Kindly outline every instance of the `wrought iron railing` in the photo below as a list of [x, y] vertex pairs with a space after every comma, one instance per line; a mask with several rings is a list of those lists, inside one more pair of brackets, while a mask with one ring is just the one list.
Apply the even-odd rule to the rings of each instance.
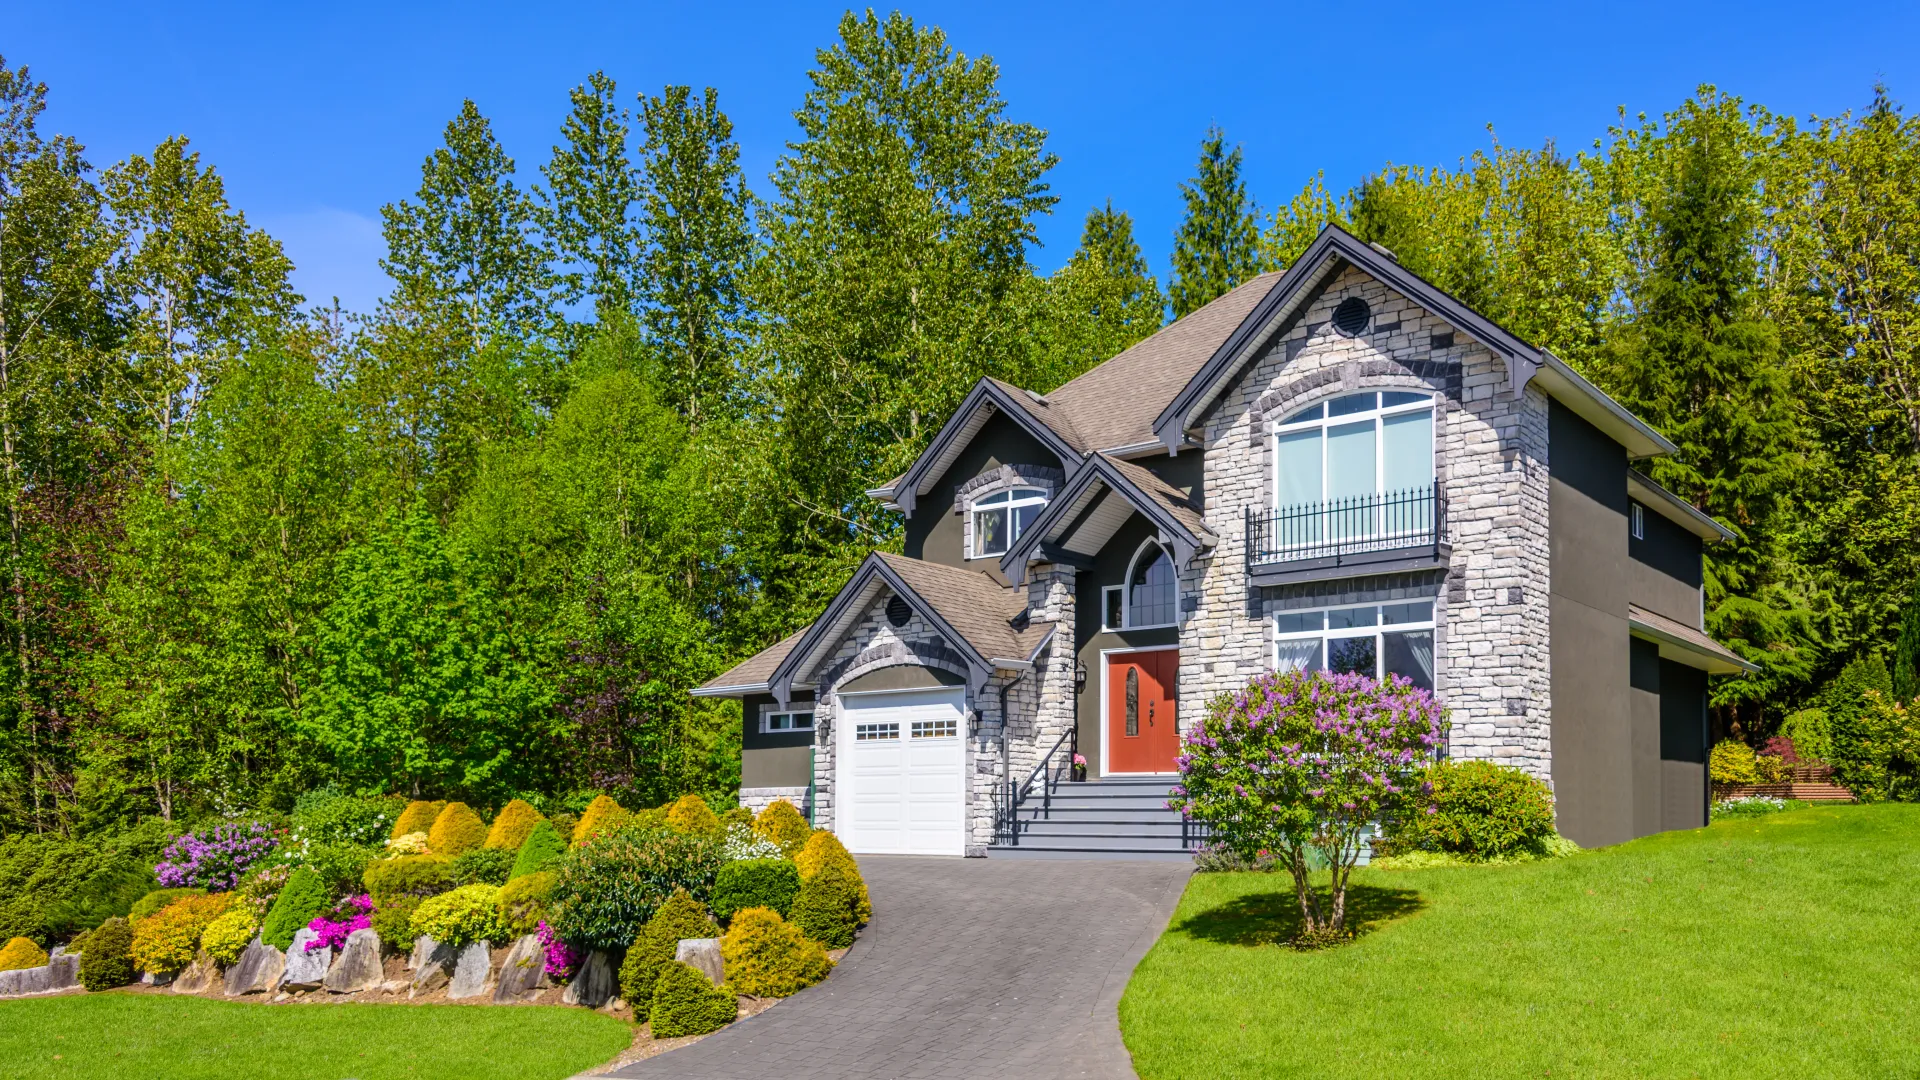
[[1018, 814], [1021, 805], [1038, 786], [1041, 814], [1050, 814], [1052, 794], [1056, 788], [1072, 774], [1073, 760], [1077, 753], [1077, 728], [1069, 727], [1023, 781], [1018, 783], [1010, 777], [996, 788], [994, 795], [994, 844], [1018, 846], [1020, 837]]
[[1446, 500], [1438, 482], [1429, 486], [1260, 511], [1249, 509], [1245, 517], [1248, 566], [1319, 559], [1339, 560], [1357, 554], [1427, 547], [1436, 548], [1445, 540]]

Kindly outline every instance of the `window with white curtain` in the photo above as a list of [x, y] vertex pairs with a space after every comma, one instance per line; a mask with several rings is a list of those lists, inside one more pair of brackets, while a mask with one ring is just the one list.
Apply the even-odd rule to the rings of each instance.
[[[1390, 494], [1430, 490], [1434, 477], [1434, 410], [1432, 393], [1385, 391], [1347, 395], [1297, 411], [1281, 420], [1275, 427], [1275, 509], [1288, 510]], [[1373, 531], [1377, 524], [1364, 514], [1331, 517], [1326, 527], [1361, 534]], [[1428, 526], [1394, 517], [1399, 525]], [[1318, 535], [1303, 535], [1300, 540], [1321, 540]]]
[[1380, 679], [1391, 673], [1404, 676], [1428, 691], [1434, 688], [1434, 606], [1431, 600], [1401, 603], [1376, 604], [1277, 614], [1274, 618], [1276, 647], [1275, 670], [1324, 670], [1337, 673], [1361, 673]]
[[1047, 500], [1046, 491], [1034, 488], [1017, 488], [974, 500], [971, 506], [972, 523], [971, 558], [1004, 555], [1021, 534], [1044, 510]]

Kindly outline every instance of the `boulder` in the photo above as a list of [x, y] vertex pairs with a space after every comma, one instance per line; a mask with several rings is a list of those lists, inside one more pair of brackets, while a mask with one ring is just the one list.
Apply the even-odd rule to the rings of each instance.
[[618, 988], [613, 968], [606, 953], [596, 950], [589, 953], [582, 962], [563, 994], [562, 1001], [567, 1004], [582, 1005], [597, 1009], [613, 998]]
[[417, 937], [407, 963], [408, 970], [417, 971], [434, 956], [441, 947], [434, 939], [426, 935], [421, 935]]
[[538, 993], [544, 981], [545, 949], [536, 935], [527, 935], [516, 941], [503, 962], [492, 1000], [497, 1004], [513, 1003], [528, 1000]]
[[326, 989], [335, 993], [355, 993], [376, 988], [382, 983], [384, 976], [380, 954], [380, 944], [377, 932], [364, 928], [350, 934], [337, 959], [332, 964], [322, 981]]
[[683, 939], [677, 942], [675, 960], [688, 965], [704, 973], [715, 986], [721, 985], [724, 981], [724, 966], [718, 937], [697, 939]]
[[48, 988], [52, 990], [60, 990], [78, 986], [78, 971], [81, 957], [79, 953], [67, 953], [57, 949], [48, 966], [50, 984]]
[[433, 992], [447, 985], [454, 971], [458, 957], [458, 950], [450, 945], [438, 943], [429, 937], [421, 936], [416, 942], [414, 951], [409, 961], [409, 967], [415, 970], [409, 996]]
[[286, 965], [286, 955], [282, 951], [266, 945], [256, 936], [238, 960], [226, 973], [224, 994], [234, 997], [273, 991], [278, 988]]
[[217, 988], [220, 981], [220, 971], [216, 962], [203, 950], [197, 955], [195, 960], [176, 978], [170, 989], [175, 993], [188, 994], [196, 994]]
[[50, 989], [50, 966], [41, 966], [33, 968], [17, 969], [0, 972], [0, 997], [5, 997], [41, 993]]
[[305, 990], [317, 988], [322, 984], [331, 965], [333, 956], [331, 948], [317, 948], [308, 952], [306, 945], [320, 936], [309, 928], [303, 928], [295, 933], [292, 943], [286, 952], [286, 965], [282, 981], [282, 987], [292, 990]]
[[477, 996], [484, 993], [491, 976], [491, 949], [485, 941], [470, 944], [460, 949], [448, 988], [448, 999], [457, 1000]]

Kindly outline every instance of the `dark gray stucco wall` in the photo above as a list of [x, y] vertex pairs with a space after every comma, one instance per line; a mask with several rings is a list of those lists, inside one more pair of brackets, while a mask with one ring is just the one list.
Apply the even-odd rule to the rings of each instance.
[[1059, 458], [1014, 421], [999, 413], [989, 419], [928, 493], [918, 498], [914, 515], [907, 520], [902, 551], [906, 557], [984, 571], [1006, 584], [996, 558], [969, 560], [965, 558], [963, 516], [954, 509], [955, 489], [961, 484], [1001, 465], [1036, 465], [1058, 470], [1063, 469]]
[[[1075, 639], [1079, 644], [1076, 658], [1088, 677], [1077, 699], [1077, 743], [1081, 754], [1087, 759], [1089, 778], [1100, 775], [1101, 745], [1104, 733], [1104, 719], [1101, 714], [1101, 681], [1104, 677], [1102, 651], [1178, 644], [1178, 628], [1172, 627], [1142, 630], [1101, 631], [1102, 587], [1122, 584], [1136, 552], [1156, 532], [1148, 521], [1136, 513], [1117, 531], [1094, 560], [1094, 566], [1076, 573], [1075, 612]], [[1199, 454], [1183, 455], [1199, 461]], [[1178, 705], [1183, 710], [1189, 706], [1183, 702]]]
[[1131, 459], [1132, 463], [1145, 468], [1164, 482], [1181, 491], [1198, 507], [1204, 506], [1204, 451], [1196, 448], [1188, 450], [1176, 456], [1160, 455], [1145, 458]]
[[[814, 733], [810, 731], [767, 733], [759, 732], [759, 720], [763, 706], [770, 706], [775, 702], [771, 694], [746, 695], [743, 701], [742, 762], [742, 787], [806, 787], [812, 783], [812, 752]], [[793, 705], [812, 704], [812, 694], [795, 693]]]
[[1630, 597], [1633, 603], [1695, 627], [1701, 627], [1702, 539], [1648, 508], [1643, 512], [1644, 534], [1642, 538], [1629, 538], [1628, 551], [1631, 561]]
[[931, 689], [947, 686], [959, 686], [965, 684], [961, 676], [942, 669], [935, 669], [915, 664], [900, 664], [875, 669], [841, 684], [835, 691], [840, 694], [876, 691], [891, 691], [917, 689]]
[[[1552, 770], [1560, 832], [1585, 847], [1619, 843], [1637, 835], [1635, 776], [1639, 754], [1629, 652], [1626, 457], [1625, 449], [1555, 400], [1549, 414], [1550, 626], [1552, 713]], [[1658, 783], [1646, 796], [1658, 804]], [[1657, 726], [1657, 706], [1649, 717]]]
[[1662, 829], [1697, 828], [1707, 824], [1707, 676], [1703, 671], [1669, 660], [1660, 660], [1660, 751], [1662, 775]]

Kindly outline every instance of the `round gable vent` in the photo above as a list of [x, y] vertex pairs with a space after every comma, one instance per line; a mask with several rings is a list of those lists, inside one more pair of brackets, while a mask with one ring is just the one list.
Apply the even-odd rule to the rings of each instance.
[[908, 602], [902, 597], [895, 595], [888, 600], [886, 607], [886, 615], [890, 624], [895, 628], [903, 627], [911, 620], [913, 612]]
[[1358, 297], [1349, 297], [1341, 302], [1336, 308], [1332, 317], [1333, 325], [1338, 332], [1349, 337], [1357, 336], [1367, 328], [1371, 318], [1371, 309], [1366, 301]]

